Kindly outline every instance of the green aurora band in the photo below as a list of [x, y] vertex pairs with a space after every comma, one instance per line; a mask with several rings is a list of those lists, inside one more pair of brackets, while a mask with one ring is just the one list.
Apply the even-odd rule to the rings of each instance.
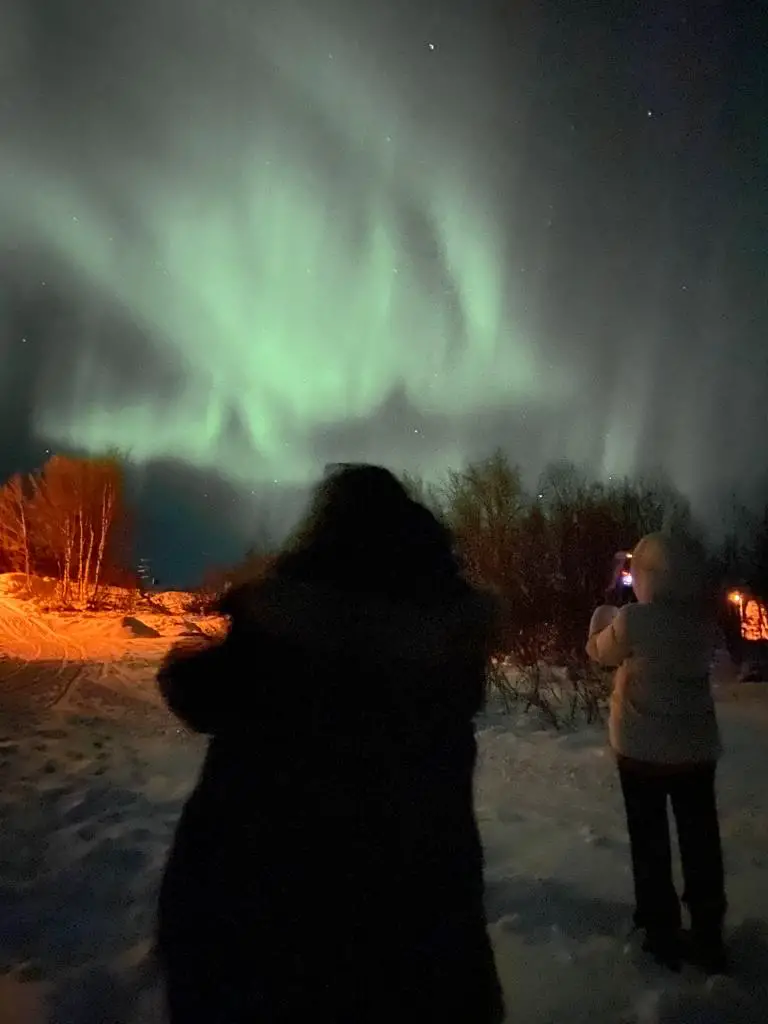
[[[319, 431], [371, 418], [398, 388], [422, 415], [461, 417], [553, 397], [561, 385], [515, 328], [515, 297], [505, 279], [508, 243], [484, 193], [482, 167], [474, 166], [468, 146], [446, 144], [437, 127], [427, 132], [400, 110], [390, 85], [369, 66], [344, 55], [337, 41], [312, 45], [284, 24], [259, 45], [245, 36], [236, 43], [273, 70], [269, 104], [258, 100], [250, 127], [217, 125], [215, 105], [196, 93], [209, 115], [191, 127], [180, 106], [157, 101], [168, 126], [163, 159], [141, 162], [104, 154], [102, 172], [110, 198], [118, 197], [121, 213], [74, 173], [45, 171], [40, 160], [18, 153], [2, 211], [22, 234], [55, 255], [87, 288], [129, 316], [178, 376], [172, 397], [157, 398], [148, 367], [145, 391], [118, 402], [107, 337], [84, 338], [79, 360], [64, 373], [55, 361], [41, 382], [36, 429], [58, 444], [96, 451], [112, 446], [128, 451], [138, 463], [171, 456], [202, 468], [215, 468], [239, 486], [270, 479], [302, 485], [319, 471], [313, 441]], [[403, 467], [432, 473], [464, 458], [459, 436], [430, 445], [429, 464]], [[246, 442], [235, 444], [227, 434], [235, 419]], [[337, 458], [363, 457], [365, 452], [342, 450]], [[194, 89], [193, 60], [188, 62], [189, 89]]]

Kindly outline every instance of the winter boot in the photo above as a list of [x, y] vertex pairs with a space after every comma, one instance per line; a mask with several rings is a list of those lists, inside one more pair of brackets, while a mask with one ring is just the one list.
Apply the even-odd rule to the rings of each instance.
[[708, 976], [727, 974], [729, 969], [729, 962], [724, 940], [724, 929], [726, 906], [724, 900], [716, 905], [688, 906], [690, 917], [690, 933], [687, 938], [684, 959], [691, 965], [701, 970]]
[[691, 965], [702, 971], [706, 976], [725, 975], [729, 973], [730, 965], [723, 937], [723, 927], [716, 926], [704, 928], [693, 926], [688, 940], [684, 958]]
[[681, 972], [682, 962], [682, 944], [679, 932], [659, 932], [646, 929], [644, 940], [642, 946], [643, 951], [651, 956], [655, 963], [664, 968], [676, 973]]

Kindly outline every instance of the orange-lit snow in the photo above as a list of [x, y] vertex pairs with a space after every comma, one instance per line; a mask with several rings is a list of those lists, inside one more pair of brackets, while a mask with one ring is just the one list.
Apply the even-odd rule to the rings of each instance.
[[17, 574], [0, 576], [0, 710], [29, 707], [39, 710], [47, 708], [73, 712], [94, 707], [102, 712], [108, 708], [114, 717], [121, 708], [125, 714], [158, 702], [154, 679], [158, 664], [171, 645], [183, 637], [219, 633], [224, 627], [223, 621], [214, 617], [189, 615], [185, 611], [191, 595], [175, 593], [152, 595], [152, 601], [130, 602], [128, 594], [114, 590], [108, 595], [123, 608], [95, 612], [50, 610], [55, 598], [55, 581], [33, 578], [31, 598], [23, 576]]
[[[30, 598], [22, 574], [0, 575], [0, 656], [38, 660], [63, 659], [67, 661], [119, 660], [139, 654], [148, 659], [158, 659], [177, 638], [193, 632], [216, 633], [222, 629], [223, 622], [213, 617], [192, 615], [184, 611], [191, 599], [190, 594], [175, 592], [153, 594], [150, 600], [130, 601], [128, 593], [110, 587], [107, 592], [115, 607], [99, 612], [51, 610], [55, 607], [55, 581], [33, 577]], [[137, 620], [159, 635], [148, 638], [140, 635], [123, 621], [128, 618]]]

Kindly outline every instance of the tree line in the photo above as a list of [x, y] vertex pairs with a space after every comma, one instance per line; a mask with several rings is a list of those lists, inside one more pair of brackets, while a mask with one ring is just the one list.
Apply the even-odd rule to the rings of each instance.
[[579, 662], [584, 656], [584, 631], [594, 606], [603, 600], [614, 553], [631, 549], [644, 534], [658, 530], [681, 533], [698, 544], [708, 565], [712, 591], [726, 635], [738, 644], [739, 624], [732, 605], [723, 599], [727, 587], [740, 587], [768, 601], [768, 506], [756, 513], [735, 504], [731, 521], [725, 524], [721, 537], [712, 541], [694, 514], [688, 499], [663, 472], [643, 476], [596, 480], [566, 460], [546, 466], [534, 488], [526, 487], [522, 472], [499, 450], [490, 457], [453, 472], [435, 486], [413, 479], [405, 482], [453, 531], [460, 555], [470, 576], [495, 588], [506, 605], [504, 647], [521, 663], [528, 664], [551, 657]]
[[[493, 588], [505, 599], [506, 648], [528, 663], [538, 656], [583, 651], [583, 632], [591, 610], [602, 597], [614, 552], [632, 547], [644, 533], [663, 528], [683, 531], [705, 541], [685, 496], [663, 475], [601, 481], [592, 478], [567, 461], [546, 466], [534, 487], [526, 486], [523, 472], [499, 450], [486, 459], [474, 462], [434, 483], [407, 476], [403, 483], [450, 527], [468, 576]], [[15, 475], [0, 488], [0, 571], [56, 578], [62, 603], [94, 604], [107, 584], [139, 586], [132, 563], [132, 515], [127, 496], [125, 464], [117, 452], [94, 457], [53, 455], [38, 472]], [[714, 576], [768, 598], [768, 511], [750, 517], [743, 510], [723, 543], [709, 551]], [[264, 542], [253, 547], [236, 567], [210, 570], [195, 597], [202, 611], [227, 586], [265, 572], [275, 552]]]
[[[432, 484], [408, 475], [402, 479], [411, 494], [426, 504], [452, 531], [466, 574], [477, 582], [495, 588], [505, 606], [503, 648], [523, 665], [550, 658], [583, 661], [585, 628], [593, 609], [603, 598], [614, 553], [631, 549], [645, 533], [662, 529], [681, 532], [701, 544], [710, 565], [713, 588], [727, 584], [751, 587], [756, 593], [768, 593], [768, 513], [749, 518], [743, 511], [724, 541], [710, 545], [684, 494], [662, 473], [631, 478], [596, 480], [566, 461], [549, 464], [540, 475], [534, 487], [526, 486], [524, 473], [499, 450], [486, 459], [476, 461]], [[211, 570], [197, 594], [201, 608], [234, 583], [259, 576], [269, 568], [273, 552], [262, 544], [254, 546], [236, 567]], [[721, 601], [725, 628], [732, 631], [739, 627], [727, 617], [734, 611]]]
[[41, 469], [29, 474], [15, 474], [0, 489], [0, 571], [23, 573], [29, 586], [33, 576], [54, 577], [58, 582], [59, 598], [62, 603], [93, 604], [106, 584], [124, 582], [130, 558], [129, 512], [126, 494], [124, 464], [116, 453], [96, 457], [52, 456]]
[[495, 589], [505, 605], [503, 647], [523, 665], [551, 658], [582, 661], [586, 625], [596, 604], [603, 600], [615, 552], [631, 549], [643, 534], [664, 528], [704, 540], [685, 496], [660, 473], [654, 477], [602, 481], [591, 479], [570, 462], [557, 462], [545, 468], [533, 488], [526, 487], [522, 472], [499, 450], [489, 458], [449, 473], [441, 483], [430, 486], [413, 479], [406, 483], [453, 531], [459, 554], [470, 577]]

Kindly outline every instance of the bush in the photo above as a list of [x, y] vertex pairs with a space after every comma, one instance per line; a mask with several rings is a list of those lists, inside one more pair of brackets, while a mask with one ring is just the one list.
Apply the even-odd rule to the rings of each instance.
[[[595, 606], [602, 601], [615, 551], [633, 547], [643, 534], [666, 527], [684, 528], [686, 532], [697, 534], [687, 500], [662, 476], [635, 480], [595, 481], [567, 462], [553, 463], [541, 474], [534, 493], [526, 489], [520, 469], [510, 464], [503, 452], [498, 451], [491, 457], [449, 474], [441, 486], [428, 488], [411, 479], [406, 482], [412, 494], [426, 498], [452, 531], [469, 579], [492, 587], [502, 598], [503, 608], [498, 655], [516, 666], [515, 682], [508, 682], [492, 673], [491, 686], [506, 701], [538, 707], [554, 723], [580, 716], [593, 720], [602, 716], [607, 686], [605, 678], [588, 665], [584, 648], [588, 623]], [[552, 666], [565, 666], [568, 683], [553, 683]]]
[[604, 721], [612, 683], [609, 675], [590, 666], [579, 670], [559, 669], [542, 662], [523, 667], [515, 666], [511, 659], [493, 659], [489, 665], [487, 675], [487, 700], [498, 702], [507, 713], [515, 711], [526, 713], [535, 708], [547, 723], [556, 730]]
[[405, 481], [411, 493], [427, 501], [453, 532], [459, 554], [471, 581], [492, 587], [502, 598], [503, 611], [497, 655], [488, 672], [488, 693], [508, 708], [538, 709], [556, 729], [580, 720], [602, 721], [610, 688], [610, 677], [589, 664], [584, 650], [588, 623], [595, 606], [602, 601], [615, 551], [631, 548], [646, 532], [673, 527], [697, 534], [687, 500], [661, 475], [651, 478], [602, 482], [592, 480], [570, 463], [555, 463], [544, 470], [533, 493], [526, 490], [521, 472], [498, 450], [492, 457], [449, 474], [441, 486], [429, 488], [412, 479]]

